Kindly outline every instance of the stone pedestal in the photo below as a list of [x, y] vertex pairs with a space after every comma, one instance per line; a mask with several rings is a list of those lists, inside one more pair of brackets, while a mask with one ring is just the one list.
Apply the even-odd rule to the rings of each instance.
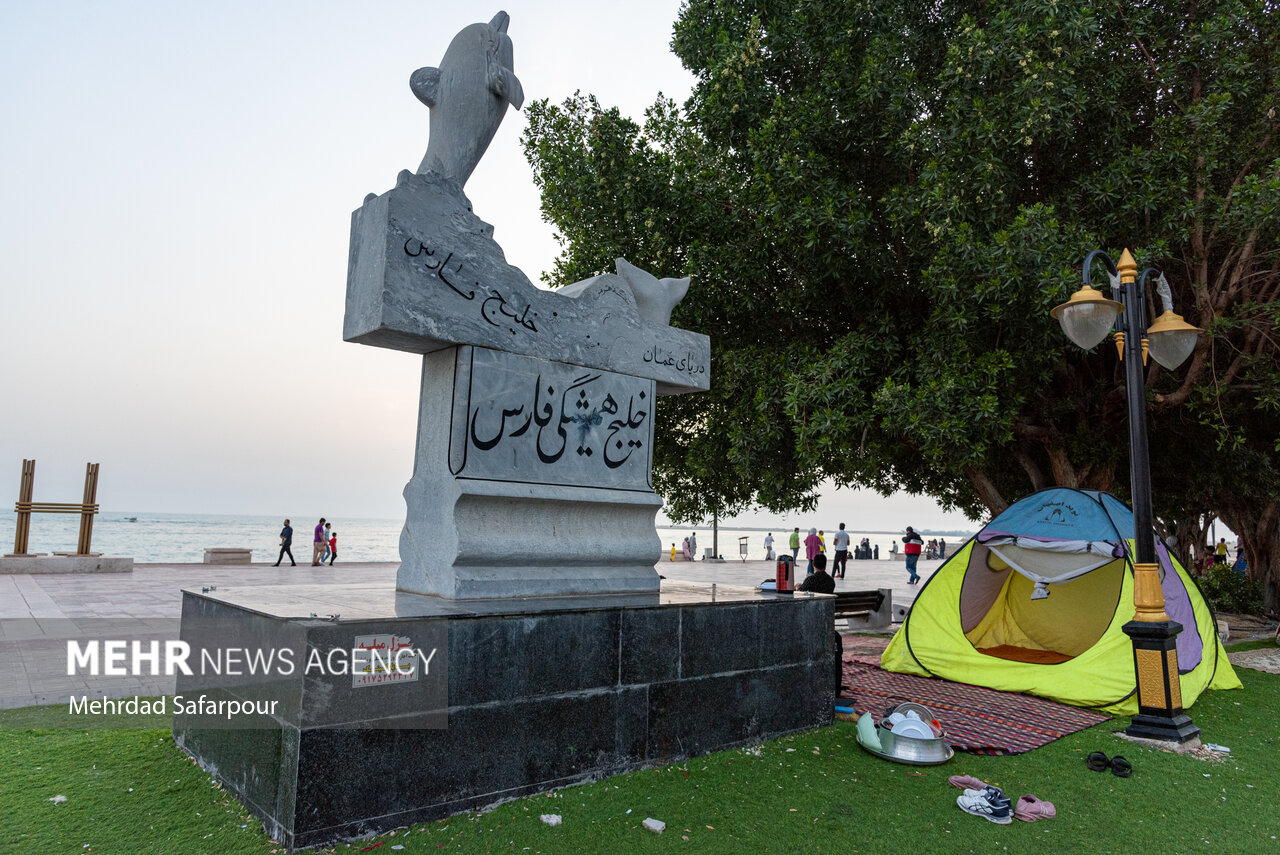
[[408, 513], [400, 544], [402, 564], [396, 581], [399, 590], [459, 598], [565, 595], [657, 591], [659, 579], [654, 566], [662, 554], [653, 519], [662, 502], [649, 485], [655, 381], [470, 346], [460, 346], [424, 355], [414, 475], [404, 491]]
[[553, 292], [535, 288], [519, 269], [508, 265], [489, 225], [478, 218], [458, 185], [439, 175], [403, 173], [392, 191], [371, 197], [353, 214], [344, 329], [345, 340], [424, 354], [414, 473], [404, 492], [407, 509], [397, 586], [404, 591], [467, 599], [656, 591], [661, 545], [652, 526], [661, 501], [650, 485], [655, 397], [709, 389], [710, 346], [708, 337], [669, 326], [670, 309], [689, 286], [687, 280], [660, 280], [618, 259], [619, 274], [604, 274]]
[[104, 556], [100, 554], [90, 555], [62, 554], [47, 555], [37, 554], [7, 555], [0, 558], [0, 574], [69, 574], [92, 573], [132, 573], [134, 561], [133, 557]]
[[660, 592], [612, 596], [453, 601], [366, 586], [253, 587], [206, 594], [184, 591], [183, 638], [195, 646], [269, 648], [285, 645], [327, 656], [330, 650], [370, 645], [378, 637], [437, 651], [428, 673], [413, 681], [361, 684], [363, 677], [305, 674], [233, 681], [200, 674], [179, 678], [177, 693], [189, 701], [196, 698], [277, 701], [275, 713], [250, 717], [233, 730], [218, 715], [176, 715], [174, 739], [261, 818], [268, 833], [289, 847], [310, 846], [437, 818], [500, 801], [831, 723], [833, 714], [835, 653], [831, 643], [833, 598], [819, 595], [775, 597], [744, 588], [665, 582]]

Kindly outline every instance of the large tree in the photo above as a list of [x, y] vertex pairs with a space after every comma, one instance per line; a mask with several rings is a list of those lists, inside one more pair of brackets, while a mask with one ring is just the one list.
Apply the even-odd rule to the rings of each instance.
[[698, 80], [684, 108], [659, 98], [641, 125], [585, 96], [532, 106], [525, 146], [543, 193], [543, 213], [558, 228], [566, 248], [548, 278], [554, 285], [608, 270], [617, 254], [662, 274], [689, 272], [696, 282], [673, 321], [713, 337], [713, 392], [662, 401], [655, 475], [674, 519], [698, 518], [759, 505], [778, 511], [810, 506], [819, 481], [921, 492], [980, 517], [1033, 489], [1054, 484], [1128, 492], [1124, 375], [1113, 346], [1075, 352], [1047, 314], [1077, 286], [1079, 261], [1090, 248], [1129, 248], [1168, 275], [1179, 313], [1206, 329], [1189, 364], [1169, 373], [1152, 364], [1147, 376], [1157, 513], [1172, 531], [1214, 513], [1243, 535], [1255, 567], [1280, 586], [1280, 129], [1280, 9], [1275, 1], [1096, 4], [1066, 0], [943, 3], [689, 0], [675, 26], [674, 49]]

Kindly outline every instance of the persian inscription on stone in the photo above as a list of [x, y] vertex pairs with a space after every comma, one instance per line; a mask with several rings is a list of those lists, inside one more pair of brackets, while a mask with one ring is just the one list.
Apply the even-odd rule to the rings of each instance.
[[478, 281], [468, 281], [464, 272], [465, 262], [450, 252], [445, 252], [444, 257], [439, 259], [437, 251], [416, 239], [410, 238], [404, 242], [404, 251], [407, 256], [416, 259], [422, 270], [442, 282], [457, 295], [468, 301], [480, 299], [479, 312], [484, 321], [492, 326], [506, 329], [513, 335], [520, 331], [539, 332], [536, 323], [539, 313], [532, 310], [532, 303], [525, 303], [521, 306], [512, 305], [495, 286], [487, 288]]
[[459, 349], [450, 443], [450, 469], [457, 477], [648, 491], [653, 427], [654, 381], [480, 348], [463, 347]]

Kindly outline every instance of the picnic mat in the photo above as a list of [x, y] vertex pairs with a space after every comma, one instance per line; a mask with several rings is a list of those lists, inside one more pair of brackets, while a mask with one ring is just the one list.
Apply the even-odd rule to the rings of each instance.
[[845, 636], [844, 677], [841, 698], [859, 714], [869, 712], [878, 717], [890, 706], [910, 701], [923, 704], [936, 714], [946, 730], [948, 742], [953, 748], [976, 754], [1001, 755], [1022, 753], [1045, 745], [1057, 739], [1107, 720], [1110, 716], [1034, 697], [937, 679], [888, 672], [878, 667], [879, 653], [888, 644], [888, 638], [858, 637]]
[[847, 664], [852, 661], [861, 664], [879, 666], [882, 654], [890, 640], [891, 636], [866, 636], [847, 634], [842, 634], [842, 638], [844, 654], [843, 661]]
[[1235, 652], [1230, 652], [1227, 657], [1233, 666], [1242, 667], [1263, 671], [1275, 674], [1280, 674], [1280, 648], [1260, 648], [1251, 650]]

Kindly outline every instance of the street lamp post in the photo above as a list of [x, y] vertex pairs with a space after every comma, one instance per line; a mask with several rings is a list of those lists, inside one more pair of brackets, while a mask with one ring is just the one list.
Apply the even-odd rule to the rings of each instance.
[[[1133, 644], [1139, 711], [1126, 731], [1128, 735], [1181, 744], [1197, 737], [1200, 731], [1182, 709], [1176, 647], [1177, 636], [1183, 627], [1165, 613], [1160, 571], [1155, 551], [1147, 427], [1144, 370], [1148, 353], [1166, 368], [1177, 368], [1190, 354], [1200, 331], [1172, 312], [1172, 297], [1162, 273], [1149, 267], [1138, 276], [1135, 258], [1125, 248], [1117, 265], [1101, 249], [1090, 252], [1083, 261], [1083, 287], [1051, 312], [1071, 340], [1086, 350], [1097, 346], [1113, 331], [1124, 364], [1129, 429], [1131, 490], [1134, 515], [1134, 619], [1122, 628]], [[1149, 328], [1146, 323], [1145, 288], [1149, 275], [1156, 274], [1164, 311]], [[1090, 284], [1091, 263], [1097, 258], [1106, 265], [1112, 294], [1119, 300], [1108, 300]]]

